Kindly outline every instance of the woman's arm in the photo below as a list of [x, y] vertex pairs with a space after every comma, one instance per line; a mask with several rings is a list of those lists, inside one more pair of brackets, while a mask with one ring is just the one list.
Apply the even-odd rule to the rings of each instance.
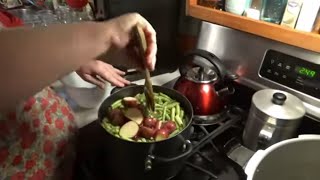
[[[62, 76], [78, 68], [83, 64], [87, 63], [107, 51], [113, 46], [124, 48], [128, 43], [130, 39], [130, 32], [133, 26], [138, 23], [143, 24], [151, 35], [152, 39], [155, 39], [155, 33], [150, 24], [139, 15], [134, 13], [121, 16], [105, 23], [88, 22], [79, 24], [59, 25], [54, 25], [48, 28], [24, 28], [0, 32], [0, 81], [1, 85], [0, 98], [0, 111], [6, 110], [14, 107], [19, 102], [39, 91]], [[151, 61], [155, 61], [155, 50], [148, 50], [151, 52], [146, 55], [151, 68]], [[155, 40], [153, 40], [151, 47], [154, 46]], [[108, 62], [112, 64], [112, 61]]]
[[100, 24], [91, 22], [90, 23], [66, 25], [55, 25], [49, 28], [41, 28], [27, 29], [23, 28], [19, 29], [4, 31], [0, 33], [0, 75], [1, 91], [0, 96], [1, 101], [0, 110], [13, 107], [20, 101], [32, 95], [60, 77], [77, 68], [82, 64], [93, 59], [107, 49], [110, 45], [106, 39], [102, 39]]

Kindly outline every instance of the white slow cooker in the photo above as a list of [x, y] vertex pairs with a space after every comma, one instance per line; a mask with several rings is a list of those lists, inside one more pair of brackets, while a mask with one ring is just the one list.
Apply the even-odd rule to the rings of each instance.
[[320, 180], [320, 135], [300, 135], [299, 137], [282, 141], [271, 146], [264, 150], [258, 150], [251, 158], [248, 162], [245, 168], [245, 171], [247, 175], [247, 180]]

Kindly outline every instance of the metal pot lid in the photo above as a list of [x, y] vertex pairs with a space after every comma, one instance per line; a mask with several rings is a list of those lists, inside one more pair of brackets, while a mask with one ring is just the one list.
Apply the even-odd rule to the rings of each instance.
[[198, 67], [193, 67], [187, 71], [186, 78], [194, 82], [199, 83], [208, 83], [216, 81], [218, 78], [217, 73], [212, 69], [205, 67], [206, 68]]
[[256, 107], [258, 109], [265, 114], [274, 118], [288, 120], [293, 120], [298, 119], [304, 116], [306, 112], [305, 107], [300, 99], [293, 95], [289, 93], [283, 91], [271, 89], [265, 89], [257, 92], [253, 95], [252, 102]]

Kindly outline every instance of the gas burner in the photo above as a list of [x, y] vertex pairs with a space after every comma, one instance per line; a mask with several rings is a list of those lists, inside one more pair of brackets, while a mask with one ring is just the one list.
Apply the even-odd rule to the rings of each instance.
[[243, 110], [237, 107], [232, 106], [230, 107], [225, 107], [225, 109], [220, 113], [212, 115], [206, 116], [200, 116], [194, 115], [193, 118], [193, 125], [209, 126], [214, 125], [226, 120], [229, 116], [228, 114], [243, 114]]
[[214, 115], [202, 116], [193, 116], [193, 124], [196, 125], [200, 125], [204, 126], [213, 125], [225, 120], [226, 119], [226, 115], [227, 111], [226, 110], [222, 112]]
[[238, 180], [246, 179], [246, 176], [241, 166], [229, 158], [225, 152], [223, 148], [224, 144], [229, 140], [222, 138], [228, 130], [232, 131], [234, 129], [241, 129], [238, 124], [241, 122], [242, 118], [241, 110], [238, 108], [230, 108], [224, 115], [223, 119], [218, 123], [208, 126], [196, 125], [194, 133], [190, 139], [193, 145], [193, 150], [189, 158], [181, 172], [175, 177], [171, 180], [184, 180], [193, 179], [196, 177], [200, 180], [217, 179], [222, 180], [227, 179]]

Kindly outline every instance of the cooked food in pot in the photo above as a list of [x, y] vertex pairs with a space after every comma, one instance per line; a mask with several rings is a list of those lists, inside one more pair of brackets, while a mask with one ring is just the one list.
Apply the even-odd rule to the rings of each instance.
[[155, 99], [155, 111], [153, 112], [147, 110], [146, 105], [146, 101], [145, 97], [143, 93], [137, 95], [134, 97], [125, 97], [114, 102], [108, 110], [107, 108], [108, 113], [101, 123], [105, 130], [115, 136], [126, 140], [140, 142], [151, 142], [163, 140], [173, 136], [179, 133], [186, 125], [185, 121], [184, 110], [180, 107], [180, 103], [174, 100], [168, 96], [162, 93], [154, 93]]

